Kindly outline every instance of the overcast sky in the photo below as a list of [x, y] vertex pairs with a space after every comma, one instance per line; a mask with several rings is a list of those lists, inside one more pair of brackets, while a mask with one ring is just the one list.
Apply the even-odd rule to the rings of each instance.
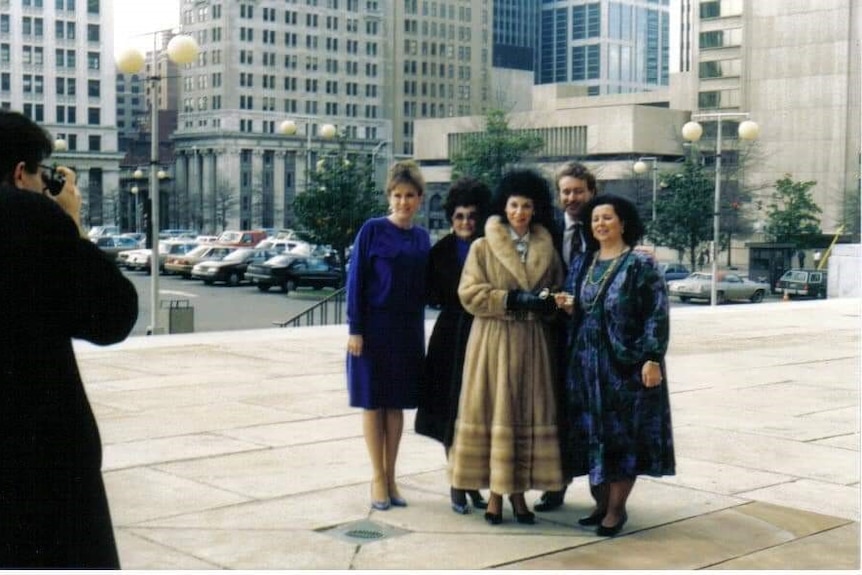
[[114, 8], [115, 51], [119, 52], [128, 47], [136, 47], [143, 50], [152, 49], [153, 39], [148, 33], [179, 26], [179, 0], [112, 0]]

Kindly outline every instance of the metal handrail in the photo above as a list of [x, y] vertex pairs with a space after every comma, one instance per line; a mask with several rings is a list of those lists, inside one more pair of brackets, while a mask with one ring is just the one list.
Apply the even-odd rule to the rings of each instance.
[[[280, 327], [297, 327], [321, 325], [333, 325], [345, 323], [344, 318], [344, 311], [346, 299], [346, 288], [340, 288], [314, 305], [284, 321], [272, 321], [273, 324]], [[319, 323], [315, 323], [315, 317], [319, 318]], [[332, 313], [332, 321], [330, 321], [330, 310]]]

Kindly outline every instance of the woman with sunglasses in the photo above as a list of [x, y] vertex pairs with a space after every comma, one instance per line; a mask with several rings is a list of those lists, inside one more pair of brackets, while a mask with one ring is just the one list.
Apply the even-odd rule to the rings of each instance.
[[[430, 251], [427, 278], [427, 304], [440, 309], [429, 343], [415, 426], [416, 432], [441, 442], [445, 448], [447, 457], [452, 444], [462, 381], [462, 371], [467, 339], [473, 318], [462, 306], [457, 291], [461, 274], [471, 243], [482, 234], [490, 198], [490, 189], [480, 181], [465, 177], [455, 182], [450, 189], [443, 207], [453, 231], [438, 241]], [[484, 509], [487, 505], [478, 490], [467, 491], [450, 487], [451, 508], [458, 514], [467, 514], [471, 510], [466, 501], [468, 494], [475, 508]]]

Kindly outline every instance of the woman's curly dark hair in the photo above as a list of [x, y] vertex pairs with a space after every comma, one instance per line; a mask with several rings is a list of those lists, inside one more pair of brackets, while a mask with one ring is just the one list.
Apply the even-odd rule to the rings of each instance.
[[586, 203], [581, 212], [581, 218], [588, 248], [593, 250], [598, 248], [598, 243], [592, 233], [592, 213], [597, 206], [606, 205], [611, 205], [623, 226], [622, 239], [630, 248], [638, 244], [645, 232], [644, 224], [635, 205], [628, 199], [612, 194], [596, 196]]
[[509, 198], [513, 196], [519, 196], [528, 198], [533, 201], [534, 212], [531, 221], [531, 225], [536, 223], [540, 224], [550, 232], [554, 230], [553, 208], [551, 198], [550, 186], [546, 178], [534, 169], [515, 169], [505, 174], [497, 185], [492, 205], [492, 214], [501, 216], [504, 222], [507, 221], [505, 208]]
[[443, 206], [446, 215], [447, 221], [451, 221], [457, 207], [475, 206], [477, 211], [476, 229], [480, 234], [483, 230], [485, 221], [488, 215], [491, 196], [491, 192], [486, 184], [474, 178], [465, 176], [460, 178], [451, 185]]

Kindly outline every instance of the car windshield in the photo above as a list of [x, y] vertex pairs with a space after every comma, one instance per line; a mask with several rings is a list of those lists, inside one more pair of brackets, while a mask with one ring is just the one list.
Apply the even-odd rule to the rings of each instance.
[[794, 281], [805, 282], [808, 276], [807, 272], [799, 271], [787, 271], [781, 279], [788, 281]]
[[211, 249], [211, 246], [203, 245], [196, 247], [192, 250], [187, 253], [191, 257], [195, 257], [200, 256], [204, 254]]
[[243, 236], [238, 232], [223, 232], [218, 238], [218, 242], [236, 242], [240, 240]]
[[709, 274], [700, 272], [696, 272], [690, 275], [689, 275], [687, 279], [705, 281], [711, 281], [713, 275]]
[[250, 257], [254, 252], [254, 250], [248, 249], [240, 249], [226, 255], [223, 259], [223, 261], [228, 262], [241, 262]]
[[266, 263], [268, 264], [281, 266], [286, 265], [290, 262], [296, 259], [295, 255], [281, 254], [269, 259]]

